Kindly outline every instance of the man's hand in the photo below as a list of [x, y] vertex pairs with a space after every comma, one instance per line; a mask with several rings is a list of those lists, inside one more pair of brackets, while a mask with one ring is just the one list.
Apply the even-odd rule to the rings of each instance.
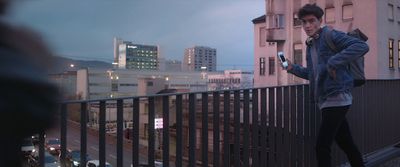
[[288, 71], [293, 69], [293, 66], [290, 60], [287, 59], [286, 62], [287, 60], [288, 66], [286, 69]]
[[332, 77], [333, 80], [336, 80], [336, 70], [328, 67], [327, 70], [330, 77]]

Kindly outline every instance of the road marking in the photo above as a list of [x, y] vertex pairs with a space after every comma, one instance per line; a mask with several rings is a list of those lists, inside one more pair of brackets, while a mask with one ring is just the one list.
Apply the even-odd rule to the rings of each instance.
[[116, 159], [118, 158], [114, 155], [110, 154], [109, 154], [110, 157]]
[[80, 141], [78, 140], [74, 140], [75, 143], [80, 143]]
[[93, 146], [90, 147], [90, 148], [96, 151], [99, 151], [99, 149]]

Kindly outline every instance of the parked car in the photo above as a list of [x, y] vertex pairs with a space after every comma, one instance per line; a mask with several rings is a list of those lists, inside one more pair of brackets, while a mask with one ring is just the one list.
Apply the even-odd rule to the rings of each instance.
[[22, 141], [21, 150], [24, 156], [27, 156], [31, 154], [36, 151], [34, 146], [30, 138], [26, 138]]
[[[72, 167], [79, 167], [80, 165], [80, 154], [81, 154], [80, 150], [69, 150], [71, 149], [67, 150], [66, 154], [65, 158], [66, 156], [66, 162], [67, 164], [71, 164]], [[88, 154], [86, 154], [86, 160], [89, 161], [90, 159]], [[60, 155], [61, 157], [61, 154]]]
[[[100, 167], [100, 163], [99, 160], [89, 160], [87, 163], [86, 167]], [[112, 167], [111, 164], [110, 164], [107, 162], [106, 161], [105, 167]]]
[[56, 138], [52, 139], [48, 139], [46, 143], [46, 148], [49, 152], [49, 153], [54, 155], [57, 154], [57, 156], [60, 152], [61, 146], [60, 140]]

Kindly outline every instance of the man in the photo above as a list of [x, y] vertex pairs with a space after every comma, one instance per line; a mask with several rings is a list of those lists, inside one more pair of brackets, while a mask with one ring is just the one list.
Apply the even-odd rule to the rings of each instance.
[[351, 37], [340, 31], [332, 30], [330, 34], [333, 42], [339, 49], [340, 51], [336, 53], [332, 51], [326, 41], [325, 36], [329, 29], [328, 27], [321, 27], [322, 17], [324, 13], [322, 9], [315, 4], [308, 4], [299, 9], [298, 16], [302, 21], [302, 25], [305, 32], [309, 37], [306, 42], [307, 46], [306, 54], [307, 60], [307, 67], [305, 68], [298, 65], [289, 63], [287, 71], [299, 77], [306, 79], [310, 81], [310, 92], [315, 101], [322, 112], [322, 120], [317, 138], [316, 149], [317, 159], [319, 167], [331, 167], [331, 145], [335, 139], [338, 145], [346, 154], [352, 167], [363, 167], [363, 159], [357, 147], [354, 143], [351, 135], [348, 123], [345, 117], [352, 103], [352, 96], [351, 91], [353, 87], [353, 79], [348, 68], [348, 64], [366, 53], [369, 49], [368, 45], [364, 42], [356, 38]]
[[[46, 68], [49, 64], [48, 60], [51, 58], [50, 52], [37, 35], [26, 29], [11, 26], [1, 19], [0, 22], [0, 94], [0, 147], [2, 150], [0, 153], [0, 166], [9, 167], [17, 167], [21, 166], [21, 143], [24, 138], [29, 137], [35, 133], [43, 132], [47, 128], [51, 126], [56, 112], [58, 96], [58, 92], [55, 86], [48, 81], [46, 72]], [[0, 0], [0, 17], [4, 14], [9, 1], [7, 0]]]

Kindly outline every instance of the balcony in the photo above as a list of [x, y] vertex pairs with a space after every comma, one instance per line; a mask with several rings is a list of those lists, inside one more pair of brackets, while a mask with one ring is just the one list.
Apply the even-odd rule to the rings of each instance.
[[[287, 86], [234, 90], [169, 94], [124, 98], [78, 101], [70, 101], [62, 103], [59, 128], [55, 134], [48, 133], [47, 135], [59, 135], [61, 142], [61, 162], [64, 162], [67, 148], [77, 142], [81, 152], [80, 164], [87, 164], [86, 154], [93, 152], [98, 160], [103, 167], [106, 161], [117, 167], [128, 166], [154, 166], [162, 163], [163, 167], [174, 166], [257, 166], [276, 166], [291, 167], [298, 166], [311, 167], [316, 166], [314, 148], [321, 115], [314, 103], [310, 101], [309, 85], [293, 85]], [[354, 102], [347, 117], [352, 129], [354, 139], [363, 155], [368, 155], [376, 151], [400, 142], [400, 134], [396, 127], [400, 127], [399, 97], [400, 87], [400, 80], [370, 80], [362, 87], [353, 90]], [[335, 145], [332, 151], [334, 165], [346, 164], [346, 159], [344, 155]], [[116, 131], [114, 135], [106, 132], [112, 116], [106, 115], [115, 110], [116, 117]], [[80, 112], [80, 123], [75, 123], [68, 119], [73, 112]], [[127, 119], [132, 121], [132, 129], [124, 130]], [[131, 133], [127, 139], [125, 135], [127, 131]], [[41, 151], [44, 151], [42, 137]], [[125, 114], [131, 110], [131, 115]], [[97, 150], [93, 151], [94, 146]]]
[[285, 29], [279, 28], [281, 29], [277, 28], [272, 28], [274, 29], [267, 29], [266, 32], [266, 41], [269, 42], [284, 42], [286, 39], [286, 33]]

